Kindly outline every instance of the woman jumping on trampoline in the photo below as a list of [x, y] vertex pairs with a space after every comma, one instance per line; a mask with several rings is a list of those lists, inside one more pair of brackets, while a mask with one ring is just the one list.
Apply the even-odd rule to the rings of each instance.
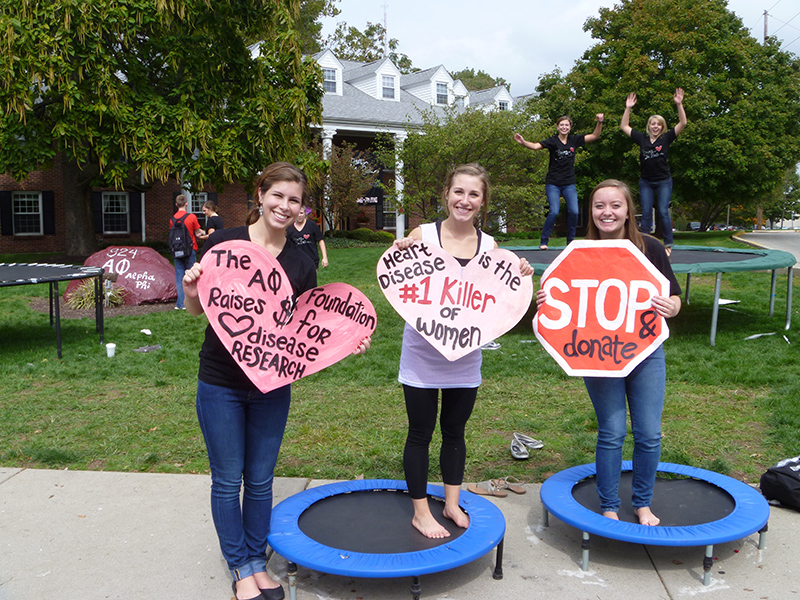
[[640, 226], [640, 231], [649, 234], [652, 228], [652, 211], [655, 204], [665, 244], [670, 254], [673, 243], [672, 223], [669, 212], [673, 183], [667, 159], [670, 146], [682, 132], [687, 124], [687, 117], [683, 105], [684, 91], [677, 87], [673, 97], [677, 110], [679, 121], [673, 129], [667, 130], [666, 120], [660, 115], [653, 115], [648, 120], [646, 133], [635, 130], [629, 124], [631, 110], [637, 101], [636, 93], [631, 93], [627, 98], [620, 126], [623, 132], [630, 137], [640, 148], [640, 170], [639, 191], [642, 214]]
[[[455, 361], [449, 361], [407, 323], [404, 330], [398, 380], [403, 386], [409, 426], [403, 460], [406, 481], [414, 509], [412, 525], [428, 538], [450, 537], [450, 533], [432, 516], [427, 499], [427, 484], [429, 464], [429, 448], [437, 420], [439, 388], [442, 392], [440, 424], [442, 435], [440, 463], [445, 493], [444, 516], [463, 529], [469, 525], [469, 518], [458, 506], [466, 459], [465, 427], [473, 409], [481, 379], [482, 352], [478, 349]], [[463, 266], [480, 253], [497, 247], [494, 239], [477, 228], [475, 223], [481, 215], [485, 216], [490, 196], [489, 176], [485, 169], [476, 163], [455, 167], [446, 178], [442, 201], [448, 217], [442, 222], [424, 224], [414, 229], [409, 236], [395, 243], [403, 250], [419, 240], [440, 247], [453, 256]], [[533, 268], [522, 258], [519, 268], [524, 276], [533, 274]]]
[[527, 148], [535, 151], [546, 147], [549, 151], [549, 165], [545, 180], [545, 193], [550, 208], [542, 230], [540, 241], [540, 249], [547, 249], [550, 235], [554, 227], [560, 208], [560, 197], [564, 197], [567, 208], [567, 244], [571, 243], [575, 237], [579, 215], [578, 199], [575, 182], [574, 162], [577, 148], [600, 138], [604, 121], [604, 114], [599, 112], [596, 116], [596, 126], [592, 133], [585, 135], [569, 135], [573, 122], [568, 116], [562, 116], [557, 121], [557, 134], [539, 142], [529, 142], [519, 133], [514, 133], [514, 140]]
[[[627, 412], [629, 407], [634, 439], [633, 462], [632, 505], [641, 525], [658, 525], [660, 521], [650, 509], [661, 447], [661, 417], [664, 403], [666, 374], [663, 346], [660, 346], [625, 377], [584, 377], [584, 382], [594, 407], [598, 422], [598, 436], [596, 448], [596, 470], [597, 488], [603, 516], [617, 520], [621, 503], [618, 492], [621, 473], [622, 450], [627, 431]], [[626, 239], [631, 241], [670, 282], [670, 297], [656, 296], [652, 297], [652, 307], [661, 317], [669, 318], [677, 315], [681, 309], [680, 286], [673, 272], [664, 247], [657, 239], [640, 233], [636, 227], [633, 197], [628, 186], [617, 180], [609, 179], [598, 184], [590, 195], [591, 218], [588, 225], [586, 240], [603, 240]], [[541, 288], [537, 293], [537, 307], [548, 298]]]
[[[199, 422], [206, 444], [211, 472], [211, 509], [222, 552], [232, 575], [234, 597], [238, 600], [281, 600], [285, 595], [282, 587], [267, 574], [266, 550], [271, 518], [273, 474], [290, 407], [290, 385], [263, 394], [258, 390], [224, 347], [210, 324], [206, 329], [200, 356], [196, 406]], [[310, 258], [286, 240], [286, 232], [306, 204], [309, 196], [306, 176], [296, 167], [287, 163], [273, 163], [264, 169], [256, 181], [258, 206], [249, 213], [246, 226], [215, 231], [205, 243], [204, 252], [224, 241], [243, 240], [258, 244], [276, 257], [290, 281], [295, 297], [317, 285], [315, 266]], [[198, 296], [197, 282], [203, 273], [199, 261], [185, 276], [183, 282], [188, 313], [198, 315], [204, 311]], [[370, 345], [367, 337], [353, 353], [363, 353]], [[242, 481], [244, 492], [240, 503]]]

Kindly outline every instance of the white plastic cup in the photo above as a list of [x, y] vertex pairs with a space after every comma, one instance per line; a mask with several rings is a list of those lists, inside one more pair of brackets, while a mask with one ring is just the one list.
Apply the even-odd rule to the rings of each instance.
[[106, 346], [107, 356], [109, 357], [113, 357], [115, 356], [116, 344], [114, 343], [107, 343]]

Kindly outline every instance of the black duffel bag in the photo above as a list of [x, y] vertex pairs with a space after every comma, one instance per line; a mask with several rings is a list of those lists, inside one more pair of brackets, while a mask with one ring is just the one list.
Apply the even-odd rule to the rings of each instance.
[[761, 492], [767, 500], [777, 500], [783, 506], [800, 511], [800, 456], [780, 461], [777, 465], [771, 467], [761, 476], [760, 483]]

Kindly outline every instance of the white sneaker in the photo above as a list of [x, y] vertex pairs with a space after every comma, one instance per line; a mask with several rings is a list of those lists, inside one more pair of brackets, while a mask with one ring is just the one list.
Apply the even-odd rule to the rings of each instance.
[[526, 435], [515, 432], [513, 433], [514, 439], [523, 445], [528, 448], [535, 449], [539, 449], [543, 447], [543, 442]]
[[501, 348], [501, 344], [500, 344], [495, 341], [491, 341], [479, 347], [483, 350], [497, 350]]
[[512, 439], [510, 445], [510, 451], [512, 455], [515, 459], [521, 460], [528, 459], [530, 455], [525, 445], [517, 439], [516, 434]]

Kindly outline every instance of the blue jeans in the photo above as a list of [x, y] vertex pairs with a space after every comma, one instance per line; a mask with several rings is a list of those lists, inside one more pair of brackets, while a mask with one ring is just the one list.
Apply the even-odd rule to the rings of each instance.
[[658, 181], [639, 179], [639, 189], [642, 214], [639, 230], [650, 235], [652, 228], [652, 212], [655, 201], [657, 216], [660, 223], [665, 245], [669, 247], [673, 246], [673, 238], [672, 223], [669, 212], [673, 182], [672, 178]]
[[650, 506], [661, 449], [661, 417], [664, 403], [666, 371], [663, 345], [643, 361], [626, 378], [585, 377], [584, 381], [594, 407], [598, 422], [598, 436], [596, 448], [597, 488], [602, 511], [618, 512], [621, 503], [618, 491], [621, 472], [622, 450], [627, 431], [627, 405], [630, 409], [631, 425], [634, 441], [633, 459], [632, 504], [635, 509]]
[[565, 200], [567, 208], [567, 244], [571, 243], [575, 238], [578, 219], [578, 198], [575, 184], [564, 186], [558, 186], [551, 184], [545, 184], [545, 192], [549, 207], [549, 212], [547, 216], [542, 230], [540, 244], [547, 245], [559, 213], [561, 195]]
[[174, 258], [174, 263], [176, 276], [177, 296], [176, 308], [184, 308], [185, 295], [184, 292], [182, 282], [185, 272], [190, 269], [196, 263], [196, 251], [193, 249], [190, 255], [184, 258]]
[[[208, 384], [201, 381], [198, 385], [196, 406], [200, 427], [204, 436], [211, 470], [211, 510], [222, 553], [235, 581], [266, 570], [266, 551], [271, 519], [273, 475], [288, 416], [291, 392], [288, 385], [265, 394], [256, 391], [238, 390]], [[240, 491], [244, 481], [244, 491], [240, 505]]]

